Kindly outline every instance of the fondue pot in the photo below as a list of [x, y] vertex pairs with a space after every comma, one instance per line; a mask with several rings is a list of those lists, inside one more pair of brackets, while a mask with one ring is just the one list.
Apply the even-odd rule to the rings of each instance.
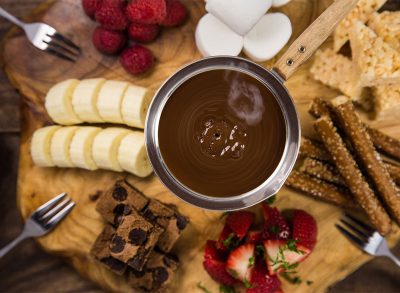
[[[201, 59], [185, 66], [170, 77], [161, 87], [156, 94], [149, 108], [146, 121], [145, 132], [147, 152], [154, 171], [166, 187], [183, 200], [196, 206], [207, 209], [228, 211], [246, 208], [256, 204], [275, 194], [283, 185], [290, 173], [297, 159], [301, 135], [301, 129], [298, 115], [293, 101], [284, 83], [295, 71], [299, 66], [305, 62], [330, 34], [334, 28], [348, 13], [356, 4], [358, 0], [337, 0], [310, 25], [298, 39], [294, 41], [290, 47], [276, 63], [271, 71], [255, 63], [243, 58], [227, 56], [218, 56]], [[184, 82], [201, 73], [217, 69], [235, 70], [250, 75], [262, 83], [273, 94], [281, 109], [286, 124], [286, 142], [280, 161], [275, 170], [265, 181], [254, 189], [239, 195], [228, 197], [214, 197], [198, 193], [185, 186], [175, 178], [164, 161], [160, 150], [158, 138], [160, 118], [164, 107], [175, 90]]]

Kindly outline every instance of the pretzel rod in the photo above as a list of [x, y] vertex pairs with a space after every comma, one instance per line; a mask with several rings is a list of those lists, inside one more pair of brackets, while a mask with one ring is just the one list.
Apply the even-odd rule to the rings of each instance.
[[385, 165], [394, 182], [398, 185], [400, 185], [400, 166], [395, 165], [387, 162], [385, 162]]
[[[400, 161], [400, 140], [394, 138], [389, 136], [384, 133], [365, 124], [364, 125], [367, 130], [374, 145], [379, 151], [388, 155]], [[309, 113], [315, 117], [319, 118], [324, 115], [329, 115], [329, 104], [325, 101], [320, 98], [315, 98], [312, 102], [309, 109]]]
[[304, 159], [302, 164], [299, 170], [302, 172], [322, 180], [341, 186], [345, 187], [346, 186], [343, 180], [335, 167], [328, 163], [324, 162], [308, 157]]
[[329, 116], [323, 116], [317, 120], [314, 124], [315, 129], [321, 138], [326, 149], [333, 159], [333, 161], [349, 189], [361, 207], [366, 213], [377, 230], [383, 235], [387, 234], [391, 229], [391, 221], [388, 215], [363, 176], [352, 156], [346, 147], [344, 141], [338, 133]]
[[357, 155], [357, 158], [377, 190], [380, 196], [397, 222], [400, 223], [400, 194], [389, 173], [384, 165], [380, 156], [376, 150], [363, 124], [356, 113], [352, 103], [346, 96], [340, 96], [332, 100], [333, 109], [340, 124], [343, 125], [343, 130], [350, 141]]
[[303, 192], [315, 198], [344, 207], [349, 208], [353, 208], [357, 206], [348, 193], [346, 193], [345, 189], [341, 189], [334, 185], [328, 183], [316, 178], [310, 176], [304, 173], [296, 171], [292, 171], [292, 172], [285, 183], [285, 185], [289, 187]]
[[302, 137], [302, 142], [300, 148], [300, 156], [306, 157], [310, 157], [312, 158], [321, 160], [326, 161], [330, 160], [330, 157], [323, 147], [316, 142], [304, 137]]

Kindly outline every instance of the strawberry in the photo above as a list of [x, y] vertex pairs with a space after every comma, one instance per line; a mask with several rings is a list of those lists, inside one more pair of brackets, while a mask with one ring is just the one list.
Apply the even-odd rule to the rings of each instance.
[[259, 244], [262, 243], [262, 232], [260, 231], [249, 231], [247, 234], [246, 238], [245, 243]]
[[282, 240], [288, 239], [290, 235], [290, 231], [289, 226], [279, 211], [276, 207], [271, 207], [268, 205], [263, 203], [262, 206], [265, 223], [263, 228], [262, 237], [264, 240], [273, 239], [284, 239]]
[[95, 47], [101, 52], [107, 54], [114, 54], [119, 52], [123, 47], [126, 43], [127, 38], [126, 35], [121, 32], [117, 31], [108, 30], [101, 27], [97, 27], [93, 32], [92, 37], [92, 41]]
[[229, 227], [236, 235], [240, 240], [243, 239], [254, 220], [254, 213], [246, 211], [236, 211], [238, 212], [233, 212], [229, 214], [226, 220], [226, 223]]
[[247, 289], [245, 293], [277, 293], [280, 289], [281, 283], [279, 279], [276, 275], [272, 276], [268, 274], [268, 269], [264, 261], [258, 260], [256, 264], [251, 273], [250, 284], [251, 282], [251, 288]]
[[100, 7], [101, 1], [102, 0], [82, 0], [82, 6], [85, 13], [88, 16], [92, 19], [94, 19], [96, 10]]
[[230, 253], [227, 262], [226, 267], [228, 272], [235, 278], [243, 282], [247, 286], [249, 282], [250, 278], [251, 268], [254, 266], [255, 260], [254, 252], [255, 248], [254, 244], [243, 244]]
[[287, 241], [281, 240], [268, 240], [264, 241], [264, 245], [266, 253], [268, 268], [270, 275], [274, 275], [278, 273], [285, 272], [289, 271], [297, 267], [298, 263], [302, 261], [309, 255], [311, 251], [307, 248], [299, 244], [297, 244], [295, 240], [291, 239]]
[[178, 0], [170, 0], [166, 2], [168, 3], [167, 7], [167, 13], [166, 17], [160, 24], [164, 26], [170, 26], [168, 27], [177, 26], [183, 24], [187, 18], [187, 10], [185, 6]]
[[206, 243], [206, 245], [204, 255], [204, 259], [209, 259], [224, 262], [226, 261], [227, 257], [228, 256], [226, 252], [218, 249], [216, 245], [217, 243], [216, 241], [208, 240]]
[[100, 5], [95, 12], [95, 20], [105, 28], [112, 30], [123, 30], [128, 26], [128, 21], [124, 13], [125, 5], [125, 0], [103, 0]]
[[221, 250], [227, 251], [233, 249], [231, 248], [235, 248], [237, 243], [238, 243], [238, 240], [233, 232], [230, 227], [226, 224], [225, 225], [223, 229], [220, 234], [217, 244], [217, 248]]
[[136, 41], [141, 42], [150, 42], [154, 40], [158, 35], [160, 31], [160, 27], [156, 24], [149, 24], [131, 23], [128, 27], [128, 33], [129, 37]]
[[152, 67], [154, 63], [154, 59], [153, 55], [150, 50], [140, 45], [134, 45], [123, 50], [119, 58], [121, 64], [125, 70], [133, 74], [139, 74], [143, 73], [147, 71]]
[[302, 210], [294, 210], [293, 214], [292, 223], [292, 230], [293, 238], [298, 241], [297, 243], [302, 245], [306, 247], [312, 251], [316, 243], [317, 237], [317, 225], [315, 219], [311, 215], [306, 212]]
[[146, 24], [158, 24], [162, 22], [166, 18], [167, 14], [167, 7], [166, 0], [132, 0], [127, 6], [125, 13], [127, 17], [130, 21], [135, 22]]

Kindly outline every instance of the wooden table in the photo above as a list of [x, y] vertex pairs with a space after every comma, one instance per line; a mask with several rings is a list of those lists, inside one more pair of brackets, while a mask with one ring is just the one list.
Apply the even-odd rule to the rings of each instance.
[[[93, 285], [79, 276], [67, 265], [61, 260], [42, 251], [33, 240], [28, 240], [0, 261], [0, 292], [98, 292], [102, 292]], [[0, 200], [0, 246], [4, 245], [19, 233], [22, 226], [22, 222], [16, 208], [15, 202], [19, 139], [19, 95], [10, 85], [4, 73], [0, 70]], [[375, 259], [347, 278], [332, 288], [329, 292], [367, 292], [398, 293], [400, 289], [400, 270], [387, 259]], [[0, 0], [0, 5], [17, 16], [25, 15], [41, 2], [40, 0], [27, 0], [23, 1], [7, 0]], [[0, 19], [0, 36], [4, 34], [11, 26], [6, 22]], [[400, 255], [400, 246], [397, 251]]]

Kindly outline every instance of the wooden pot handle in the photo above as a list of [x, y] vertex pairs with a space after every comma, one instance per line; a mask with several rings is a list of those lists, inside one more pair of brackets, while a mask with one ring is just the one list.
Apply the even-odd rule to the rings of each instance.
[[275, 64], [273, 68], [285, 81], [294, 73], [297, 68], [301, 65], [314, 53], [333, 31], [336, 26], [354, 7], [357, 4], [358, 0], [336, 0], [294, 41], [288, 49]]

